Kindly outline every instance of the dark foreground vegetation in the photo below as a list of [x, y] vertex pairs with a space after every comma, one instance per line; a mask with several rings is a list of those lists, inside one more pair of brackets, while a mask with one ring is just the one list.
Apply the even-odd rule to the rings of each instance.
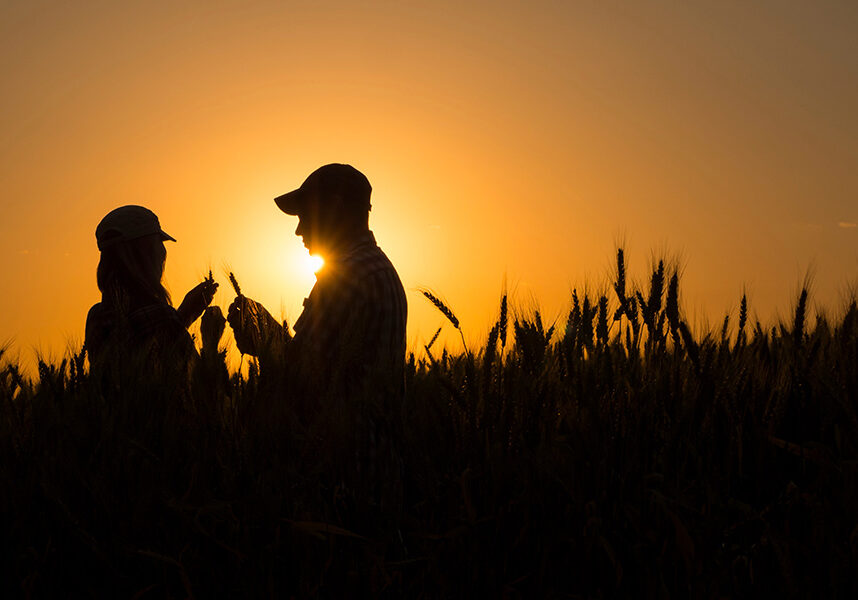
[[[23, 596], [170, 597], [353, 597], [365, 595], [423, 598], [460, 597], [643, 597], [858, 597], [858, 308], [854, 301], [835, 318], [810, 317], [806, 289], [794, 301], [791, 320], [770, 327], [751, 321], [744, 297], [737, 317], [715, 332], [692, 332], [681, 314], [676, 274], [659, 262], [641, 291], [627, 286], [621, 250], [611, 298], [574, 294], [568, 320], [549, 326], [537, 312], [514, 315], [505, 298], [484, 347], [452, 354], [429, 345], [408, 362], [406, 406], [387, 417], [402, 464], [402, 509], [379, 510], [364, 501], [373, 476], [349, 477], [344, 441], [356, 427], [353, 409], [362, 399], [319, 398], [315, 419], [298, 419], [289, 398], [273, 393], [271, 373], [233, 374], [222, 386], [215, 375], [195, 379], [187, 392], [156, 378], [110, 395], [89, 379], [83, 355], [40, 367], [37, 380], [29, 381], [8, 361], [0, 367], [0, 535], [3, 541], [0, 580], [8, 592]], [[432, 294], [426, 295], [458, 329], [456, 315]]]

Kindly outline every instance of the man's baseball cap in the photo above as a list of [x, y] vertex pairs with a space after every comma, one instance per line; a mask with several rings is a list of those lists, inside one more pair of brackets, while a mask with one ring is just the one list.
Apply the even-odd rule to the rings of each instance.
[[126, 205], [113, 210], [104, 217], [98, 225], [95, 231], [98, 249], [103, 250], [118, 243], [124, 242], [152, 234], [160, 234], [162, 241], [176, 241], [173, 237], [162, 230], [157, 216], [150, 210], [144, 207], [135, 205]]
[[340, 197], [345, 205], [360, 211], [370, 211], [371, 207], [370, 199], [371, 191], [371, 186], [365, 175], [350, 165], [334, 163], [320, 167], [308, 176], [301, 186], [297, 189], [275, 198], [275, 202], [280, 209], [287, 214], [294, 215], [302, 215], [312, 198], [319, 198], [324, 206], [326, 199], [335, 196]]

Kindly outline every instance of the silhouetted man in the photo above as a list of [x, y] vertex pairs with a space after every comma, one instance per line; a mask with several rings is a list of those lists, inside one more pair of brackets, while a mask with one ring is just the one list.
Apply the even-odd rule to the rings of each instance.
[[[228, 320], [233, 329], [239, 351], [259, 356], [263, 373], [283, 373], [287, 402], [312, 434], [324, 440], [326, 451], [339, 457], [331, 461], [330, 484], [348, 491], [358, 512], [357, 522], [366, 522], [368, 514], [382, 514], [394, 519], [401, 505], [401, 462], [396, 443], [404, 395], [404, 373], [407, 307], [403, 286], [392, 264], [378, 246], [368, 226], [371, 187], [366, 177], [348, 164], [327, 164], [310, 174], [300, 188], [274, 199], [282, 212], [299, 217], [296, 233], [310, 252], [324, 257], [324, 264], [296, 322], [294, 338], [258, 303], [239, 294], [228, 310]], [[380, 509], [381, 513], [367, 512], [360, 506]]]
[[299, 216], [296, 232], [311, 253], [321, 255], [325, 261], [310, 295], [304, 300], [304, 309], [294, 326], [294, 338], [259, 304], [241, 295], [229, 307], [228, 318], [240, 351], [259, 357], [283, 347], [290, 374], [311, 391], [336, 389], [338, 393], [365, 393], [402, 395], [407, 307], [403, 287], [395, 269], [376, 241], [368, 226], [371, 186], [366, 177], [350, 165], [328, 164], [311, 173], [299, 188], [275, 199], [277, 206], [286, 214]]

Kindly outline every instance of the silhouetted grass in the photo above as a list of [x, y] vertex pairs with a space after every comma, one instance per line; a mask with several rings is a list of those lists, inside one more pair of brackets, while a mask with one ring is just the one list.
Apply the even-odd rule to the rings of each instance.
[[[353, 476], [352, 451], [369, 398], [318, 397], [300, 402], [286, 394], [279, 374], [251, 368], [248, 376], [222, 374], [224, 356], [210, 351], [186, 384], [148, 378], [129, 388], [107, 389], [88, 375], [82, 353], [55, 364], [40, 363], [37, 379], [30, 381], [0, 355], [0, 535], [4, 541], [2, 585], [23, 595], [321, 597], [380, 595], [412, 597], [651, 597], [855, 597], [858, 550], [858, 309], [854, 299], [839, 319], [810, 318], [807, 288], [800, 290], [791, 319], [769, 328], [749, 322], [747, 298], [743, 296], [736, 328], [726, 319], [716, 332], [693, 332], [682, 314], [677, 271], [658, 261], [642, 290], [630, 285], [622, 249], [612, 298], [575, 292], [566, 322], [547, 326], [539, 312], [514, 312], [505, 293], [483, 348], [467, 353], [431, 352], [437, 333], [419, 355], [408, 355], [406, 404], [385, 417], [402, 465], [402, 502], [382, 509], [369, 500], [378, 484], [370, 475]], [[446, 304], [424, 293], [455, 327], [465, 327]]]

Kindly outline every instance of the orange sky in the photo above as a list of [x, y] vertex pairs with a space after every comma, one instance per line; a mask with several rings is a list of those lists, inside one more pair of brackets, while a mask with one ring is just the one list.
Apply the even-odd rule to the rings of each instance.
[[26, 355], [35, 347], [58, 356], [69, 340], [81, 341], [86, 310], [97, 300], [94, 228], [105, 212], [125, 203], [143, 204], [155, 211], [178, 243], [169, 245], [166, 280], [177, 303], [211, 265], [222, 286], [215, 301], [225, 308], [232, 299], [222, 268], [230, 265], [246, 293], [293, 323], [314, 280], [304, 266], [305, 249], [293, 233], [297, 220], [278, 212], [271, 198], [299, 185], [310, 171], [327, 162], [349, 162], [366, 173], [375, 188], [371, 228], [399, 271], [410, 297], [409, 343], [423, 343], [442, 319], [413, 289], [428, 285], [450, 302], [474, 342], [487, 333], [505, 276], [521, 302], [536, 298], [550, 318], [563, 314], [572, 286], [605, 287], [616, 240], [626, 240], [634, 273], [642, 274], [653, 251], [679, 257], [684, 268], [684, 302], [690, 316], [719, 321], [748, 288], [752, 309], [765, 320], [786, 312], [800, 280], [812, 268], [815, 302], [835, 309], [858, 271], [858, 8], [855, 2], [674, 3], [532, 2], [39, 2], [0, 2], [0, 252], [6, 258], [0, 300], [0, 339]]

